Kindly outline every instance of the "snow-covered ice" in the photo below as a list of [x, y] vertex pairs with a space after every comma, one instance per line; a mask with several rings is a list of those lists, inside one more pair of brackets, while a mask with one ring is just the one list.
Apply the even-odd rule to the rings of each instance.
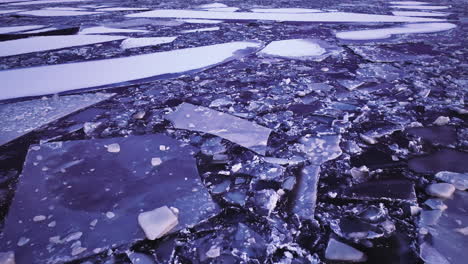
[[4, 27], [0, 27], [0, 34], [6, 34], [18, 32], [29, 30], [33, 30], [45, 27], [42, 25], [28, 25], [26, 26], [18, 26]]
[[221, 28], [217, 27], [206, 27], [208, 28], [203, 28], [187, 30], [181, 31], [181, 33], [195, 33], [202, 32], [213, 31], [217, 31]]
[[318, 9], [297, 8], [296, 8], [255, 8], [250, 10], [253, 12], [258, 13], [313, 13], [324, 12]]
[[0, 42], [0, 57], [5, 56], [9, 56], [37, 52], [59, 49], [94, 44], [124, 39], [127, 37], [117, 36], [89, 35], [71, 35], [67, 36], [43, 36], [20, 39]]
[[426, 17], [439, 17], [448, 16], [449, 14], [450, 13], [434, 12], [415, 11], [393, 11], [392, 14], [396, 16], [407, 16]]
[[38, 10], [26, 11], [18, 13], [18, 14], [23, 15], [27, 15], [45, 17], [60, 17], [73, 16], [92, 15], [97, 14], [101, 14], [101, 12], [85, 11], [62, 10], [57, 10], [41, 9], [43, 10]]
[[85, 2], [91, 0], [38, 0], [36, 1], [26, 1], [15, 3], [10, 3], [9, 5], [23, 6], [24, 5], [26, 6], [31, 5], [48, 4], [61, 3], [59, 4], [66, 3]]
[[79, 34], [98, 34], [117, 33], [145, 33], [149, 31], [145, 30], [133, 29], [128, 29], [114, 28], [102, 26], [97, 26], [95, 27], [90, 27], [80, 30]]
[[97, 11], [141, 11], [148, 10], [148, 8], [129, 7], [128, 7], [104, 7], [106, 8], [101, 8], [95, 10]]
[[274, 41], [269, 44], [263, 49], [258, 53], [261, 55], [265, 55], [282, 57], [291, 58], [300, 58], [315, 57], [320, 56], [326, 53], [326, 49], [323, 48], [317, 43], [312, 40], [306, 39], [291, 39], [287, 40]]
[[438, 10], [447, 9], [451, 7], [449, 6], [441, 6], [423, 5], [395, 5], [390, 7], [393, 7], [391, 8], [404, 9], [411, 9], [428, 10]]
[[121, 48], [126, 49], [142, 47], [153, 46], [169, 43], [173, 42], [177, 37], [144, 37], [140, 38], [128, 38], [123, 41], [122, 42], [120, 46]]

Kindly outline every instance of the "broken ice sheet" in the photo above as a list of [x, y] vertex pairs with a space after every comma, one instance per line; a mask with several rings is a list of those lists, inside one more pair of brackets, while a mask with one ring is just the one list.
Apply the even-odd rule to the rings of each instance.
[[127, 37], [116, 36], [82, 35], [73, 35], [69, 36], [51, 36], [33, 37], [21, 39], [0, 42], [0, 57], [5, 56], [10, 56], [22, 54], [52, 50], [99, 43], [108, 42], [112, 41], [117, 40], [125, 39]]
[[17, 32], [29, 30], [32, 30], [45, 27], [46, 26], [40, 25], [30, 25], [26, 26], [18, 26], [4, 27], [0, 27], [0, 34], [14, 33]]
[[389, 38], [393, 35], [404, 34], [427, 33], [431, 33], [444, 31], [452, 29], [456, 27], [456, 25], [451, 23], [419, 23], [415, 24], [408, 24], [403, 26], [387, 28], [362, 30], [341, 32], [336, 33], [337, 38], [341, 39], [350, 40], [365, 40], [384, 39]]
[[35, 1], [14, 1], [19, 3], [12, 3], [8, 5], [12, 5], [19, 6], [25, 5], [27, 6], [29, 5], [48, 4], [61, 3], [59, 4], [67, 3], [82, 2], [91, 1], [89, 0], [39, 0]]
[[256, 52], [261, 46], [261, 42], [251, 41], [243, 41], [241, 42], [233, 42], [193, 48], [180, 49], [164, 52], [160, 52], [127, 57], [45, 66], [0, 71], [0, 79], [2, 83], [0, 100], [20, 97], [59, 93], [73, 90], [91, 88], [102, 88], [107, 85], [123, 83], [140, 80], [147, 81], [151, 78], [167, 78], [192, 71], [201, 70]]
[[174, 126], [179, 129], [184, 129], [202, 132], [212, 134], [226, 139], [265, 156], [268, 138], [272, 130], [241, 118], [213, 110], [205, 107], [193, 105], [188, 103], [183, 103], [178, 106], [177, 110], [171, 113], [166, 116], [169, 120], [173, 122]]
[[461, 173], [465, 173], [468, 172], [468, 165], [466, 161], [468, 160], [468, 153], [451, 149], [442, 149], [436, 152], [425, 156], [417, 157], [411, 159], [408, 163], [409, 168], [414, 171], [421, 173], [436, 173], [442, 171], [449, 171]]
[[401, 9], [412, 9], [429, 10], [438, 10], [447, 9], [450, 7], [448, 6], [443, 6], [425, 5], [393, 5], [392, 8]]
[[[86, 256], [102, 250], [145, 238], [145, 234], [138, 223], [138, 215], [143, 212], [150, 211], [163, 206], [177, 208], [179, 212], [177, 225], [172, 232], [194, 225], [216, 213], [217, 207], [202, 184], [197, 171], [196, 160], [192, 155], [198, 149], [183, 145], [178, 141], [161, 134], [116, 138], [48, 143], [30, 148], [5, 225], [1, 248], [15, 251], [17, 264], [44, 263], [62, 263], [72, 259]], [[109, 152], [106, 146], [117, 144], [121, 147], [119, 152]], [[158, 156], [163, 162], [158, 166], [153, 166], [151, 160]], [[43, 215], [47, 219], [34, 223], [34, 217]], [[18, 241], [22, 242], [22, 246], [17, 245]]]
[[443, 202], [447, 205], [447, 209], [443, 211], [440, 217], [439, 217], [436, 225], [424, 227], [429, 231], [429, 236], [426, 236], [428, 244], [434, 249], [448, 260], [452, 264], [461, 264], [466, 263], [466, 246], [468, 243], [468, 216], [467, 212], [468, 204], [468, 194], [463, 191], [456, 191], [452, 199], [447, 199]]
[[447, 145], [455, 144], [457, 141], [457, 131], [455, 127], [451, 126], [434, 126], [430, 127], [415, 127], [406, 129], [406, 133], [417, 136], [429, 141], [429, 142], [438, 144]]
[[297, 8], [255, 8], [250, 10], [253, 12], [260, 13], [313, 13], [322, 12], [321, 10], [317, 9]]
[[96, 94], [90, 94], [63, 96], [41, 99], [20, 102], [0, 105], [0, 123], [2, 124], [0, 127], [0, 145], [5, 144], [40, 127], [74, 112], [92, 105], [107, 99], [115, 94], [104, 94], [98, 93]]
[[398, 16], [410, 16], [429, 17], [437, 17], [448, 16], [449, 14], [450, 13], [432, 12], [414, 11], [395, 11], [391, 14]]
[[342, 196], [343, 198], [350, 199], [370, 201], [377, 200], [392, 200], [408, 202], [412, 203], [416, 202], [416, 196], [414, 186], [412, 182], [405, 180], [381, 180], [377, 181], [372, 181], [354, 185], [350, 187], [343, 191]]
[[102, 26], [98, 26], [94, 27], [91, 27], [80, 30], [79, 34], [97, 34], [116, 33], [145, 33], [149, 32], [147, 30], [129, 29], [114, 28]]
[[177, 37], [144, 37], [142, 38], [128, 38], [123, 41], [122, 42], [120, 46], [123, 49], [137, 48], [141, 47], [154, 46], [173, 42]]
[[269, 44], [263, 49], [259, 53], [259, 55], [268, 56], [272, 56], [296, 59], [312, 59], [318, 61], [320, 61], [324, 59], [328, 56], [326, 46], [328, 47], [329, 45], [322, 41], [311, 39], [290, 39], [288, 40], [273, 41]]
[[44, 9], [40, 10], [36, 10], [21, 12], [17, 14], [24, 15], [36, 16], [45, 17], [57, 17], [74, 16], [93, 15], [98, 14], [102, 14], [102, 12], [84, 11], [63, 10], [55, 10]]

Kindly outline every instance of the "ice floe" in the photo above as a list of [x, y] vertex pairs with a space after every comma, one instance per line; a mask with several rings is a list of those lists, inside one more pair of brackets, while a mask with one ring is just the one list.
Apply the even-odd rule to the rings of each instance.
[[[17, 264], [44, 263], [62, 263], [92, 255], [111, 248], [146, 238], [145, 231], [149, 233], [151, 238], [192, 226], [220, 212], [204, 187], [198, 174], [196, 160], [192, 155], [199, 150], [159, 133], [152, 135], [77, 141], [57, 142], [33, 146], [29, 150], [15, 196], [6, 219], [4, 232], [0, 242], [1, 249], [15, 251]], [[138, 216], [143, 212], [147, 212], [165, 206], [174, 214], [178, 211], [176, 227], [174, 216], [168, 215], [168, 210], [152, 212], [148, 215]], [[120, 144], [120, 153], [109, 153], [105, 147], [112, 144]], [[152, 166], [150, 160], [154, 157], [162, 157], [162, 163], [157, 167]], [[36, 215], [47, 215], [48, 221], [31, 221]], [[55, 221], [54, 227], [47, 227], [50, 221]], [[155, 228], [156, 221], [165, 225]], [[165, 146], [165, 151], [160, 150], [160, 146]], [[143, 231], [140, 224], [147, 230]], [[21, 240], [21, 246], [16, 243]]]
[[286, 40], [274, 41], [269, 44], [263, 49], [258, 53], [261, 55], [275, 56], [289, 58], [315, 58], [320, 56], [326, 53], [326, 49], [322, 48], [319, 43], [315, 42], [310, 39], [292, 39]]
[[431, 3], [419, 1], [393, 1], [388, 3], [391, 3], [389, 4], [402, 5], [422, 5], [429, 4]]
[[144, 37], [140, 38], [128, 38], [123, 41], [122, 42], [120, 46], [121, 48], [126, 49], [142, 47], [153, 46], [169, 43], [173, 42], [177, 37]]
[[46, 26], [40, 25], [28, 25], [26, 26], [18, 26], [4, 27], [0, 27], [0, 34], [6, 34], [18, 32], [30, 30], [34, 30], [36, 29], [43, 28]]
[[138, 214], [138, 220], [139, 224], [145, 233], [146, 237], [150, 240], [154, 240], [160, 238], [170, 231], [178, 224], [178, 220], [177, 215], [171, 209], [165, 206], [149, 211]]
[[188, 103], [182, 103], [175, 112], [170, 113], [166, 117], [174, 123], [175, 128], [191, 130], [212, 134], [226, 139], [258, 153], [265, 156], [268, 139], [272, 130], [244, 119], [210, 109], [205, 107], [193, 105]]
[[2, 92], [0, 96], [0, 100], [4, 99], [57, 93], [79, 89], [90, 88], [132, 81], [164, 75], [179, 74], [190, 71], [204, 69], [255, 52], [261, 47], [262, 43], [254, 41], [245, 41], [241, 42], [235, 42], [183, 49], [119, 58], [55, 65], [0, 71], [0, 78], [2, 82]]
[[180, 19], [180, 21], [182, 21], [186, 23], [199, 24], [216, 24], [223, 23], [223, 21], [217, 20], [198, 19]]
[[145, 17], [168, 18], [204, 19], [233, 20], [260, 20], [279, 21], [302, 22], [436, 22], [441, 21], [440, 19], [430, 18], [408, 17], [404, 17], [389, 15], [381, 15], [357, 13], [340, 12], [320, 13], [292, 14], [294, 13], [264, 13], [242, 12], [223, 12], [205, 11], [189, 10], [167, 9], [159, 9], [161, 10], [156, 10], [126, 15], [128, 17]]
[[0, 10], [0, 15], [14, 13], [22, 11], [25, 11], [22, 9], [11, 9], [9, 10]]
[[0, 128], [0, 145], [5, 144], [28, 133], [49, 123], [77, 111], [107, 99], [114, 95], [112, 94], [90, 94], [63, 96], [57, 97], [33, 100], [0, 105], [0, 122], [2, 125]]
[[56, 17], [75, 16], [90, 15], [101, 14], [101, 12], [87, 11], [83, 11], [63, 10], [55, 10], [41, 9], [43, 10], [38, 10], [26, 11], [18, 13], [18, 14], [23, 15], [27, 15], [45, 17]]
[[432, 12], [414, 11], [393, 11], [392, 14], [396, 16], [406, 16], [425, 17], [442, 17], [450, 15], [448, 14], [450, 13]]
[[449, 6], [439, 6], [421, 5], [393, 5], [392, 8], [403, 9], [411, 9], [428, 10], [438, 10], [447, 9], [451, 7]]
[[382, 39], [389, 38], [393, 35], [401, 34], [422, 33], [431, 33], [444, 31], [452, 29], [456, 27], [456, 24], [446, 23], [420, 23], [416, 24], [408, 24], [401, 27], [397, 27], [378, 29], [374, 29], [353, 31], [349, 31], [336, 33], [336, 36], [341, 39], [352, 40], [365, 40]]
[[148, 8], [128, 7], [104, 7], [106, 8], [101, 8], [95, 10], [97, 11], [141, 11], [148, 10]]
[[442, 181], [453, 184], [458, 190], [460, 190], [465, 191], [468, 187], [468, 173], [458, 173], [446, 171], [441, 171], [436, 174], [435, 177], [436, 178]]
[[253, 12], [258, 13], [311, 13], [324, 12], [318, 9], [297, 8], [296, 8], [255, 8], [250, 10]]
[[181, 31], [181, 33], [193, 33], [202, 32], [213, 31], [217, 31], [221, 29], [218, 27], [209, 27], [207, 28], [203, 28], [187, 30]]
[[102, 26], [98, 26], [94, 27], [90, 27], [80, 30], [79, 34], [99, 34], [118, 33], [144, 33], [148, 32], [147, 30], [131, 29], [114, 28]]
[[61, 4], [66, 3], [85, 2], [90, 0], [38, 0], [36, 1], [24, 1], [16, 3], [10, 3], [9, 5], [21, 6], [26, 5], [26, 6], [30, 5], [49, 4], [59, 3]]
[[338, 261], [360, 262], [364, 262], [367, 259], [364, 253], [346, 244], [336, 240], [337, 239], [330, 238], [327, 247], [325, 251], [325, 258], [329, 260]]
[[71, 47], [87, 45], [112, 41], [117, 40], [125, 39], [127, 37], [117, 36], [89, 35], [73, 35], [69, 36], [44, 36], [27, 38], [7, 41], [0, 42], [0, 57], [5, 56], [9, 56], [37, 52], [59, 49]]
[[47, 32], [52, 31], [59, 30], [56, 28], [51, 28], [47, 27], [49, 28], [45, 28], [34, 30], [24, 32], [22, 33], [29, 34], [34, 34]]

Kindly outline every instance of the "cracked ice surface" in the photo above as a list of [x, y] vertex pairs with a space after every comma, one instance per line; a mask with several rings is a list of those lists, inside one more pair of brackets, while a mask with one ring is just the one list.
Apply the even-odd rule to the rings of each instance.
[[[209, 217], [217, 211], [217, 207], [203, 187], [198, 175], [195, 160], [192, 155], [198, 150], [164, 135], [149, 135], [123, 138], [60, 142], [56, 142], [30, 147], [18, 189], [5, 223], [4, 236], [1, 241], [3, 249], [11, 249], [15, 251], [16, 263], [60, 263], [100, 252], [112, 245], [116, 246], [146, 238], [138, 222], [138, 215], [143, 212], [167, 205], [178, 209], [178, 225], [172, 229], [173, 221], [169, 231], [173, 232], [195, 224]], [[118, 143], [121, 150], [117, 152], [108, 152], [106, 146]], [[155, 168], [151, 163], [153, 157], [161, 157], [162, 163]], [[34, 217], [40, 215], [48, 216], [44, 221], [33, 221]], [[144, 218], [142, 224], [153, 220]], [[22, 242], [17, 246], [18, 239]]]
[[200, 106], [196, 106], [188, 103], [183, 103], [173, 112], [166, 116], [169, 120], [173, 122], [175, 127], [179, 129], [184, 129], [213, 134], [231, 141], [258, 153], [265, 156], [267, 144], [271, 131], [270, 129], [237, 117]]
[[[168, 74], [174, 74], [201, 69], [234, 59], [259, 48], [261, 44], [257, 42], [250, 42], [244, 41], [213, 45], [209, 46], [176, 50], [121, 58], [56, 65], [4, 71], [0, 71], [0, 77], [3, 81], [2, 93], [0, 99], [6, 99], [27, 96], [33, 96], [56, 93], [80, 89], [90, 88], [112, 84], [126, 82]], [[154, 65], [155, 61], [164, 61], [168, 63]], [[212, 55], [208, 57], [204, 56], [207, 52]], [[23, 87], [28, 88], [20, 90], [16, 87]], [[140, 69], [137, 71], [130, 71], [133, 69]]]

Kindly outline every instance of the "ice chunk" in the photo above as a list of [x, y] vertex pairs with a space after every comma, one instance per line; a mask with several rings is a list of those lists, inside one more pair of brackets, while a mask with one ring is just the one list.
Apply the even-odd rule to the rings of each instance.
[[66, 3], [72, 3], [77, 2], [90, 1], [88, 0], [39, 0], [35, 1], [18, 1], [18, 3], [12, 3], [8, 5], [12, 5], [19, 6], [25, 5], [29, 6], [29, 5], [48, 4], [61, 3], [59, 4]]
[[113, 28], [102, 26], [98, 26], [96, 27], [91, 27], [80, 30], [79, 34], [97, 34], [116, 33], [145, 33], [149, 31], [145, 30], [129, 29]]
[[4, 27], [0, 27], [0, 34], [14, 33], [17, 32], [23, 31], [32, 30], [40, 28], [44, 28], [44, 26], [42, 25], [29, 25], [27, 26], [18, 26]]
[[0, 42], [0, 56], [10, 56], [28, 53], [37, 52], [80, 46], [113, 41], [118, 40], [125, 39], [125, 37], [119, 36], [109, 36], [87, 35], [82, 36], [78, 35], [72, 35], [70, 36], [49, 36], [35, 37], [13, 40]]
[[0, 10], [0, 15], [14, 13], [22, 11], [25, 11], [22, 9], [11, 9], [9, 10]]
[[167, 115], [168, 119], [173, 122], [175, 127], [179, 129], [184, 129], [202, 132], [212, 134], [224, 138], [260, 154], [265, 155], [268, 139], [271, 132], [271, 129], [259, 125], [250, 121], [204, 107], [200, 106], [196, 106], [188, 103], [182, 103], [174, 112]]
[[447, 9], [451, 6], [441, 6], [423, 5], [393, 5], [392, 8], [403, 9], [412, 9], [429, 10], [438, 10]]
[[432, 184], [427, 187], [426, 192], [429, 195], [441, 198], [450, 198], [455, 191], [455, 187], [451, 184], [447, 183], [435, 183], [437, 184]]
[[15, 264], [15, 256], [14, 252], [10, 251], [8, 252], [0, 252], [0, 264]]
[[166, 234], [174, 228], [178, 223], [178, 218], [176, 214], [170, 209], [166, 206], [164, 206], [153, 210], [141, 213], [138, 216], [138, 223], [145, 233], [146, 237], [150, 240], [154, 240], [160, 238]]
[[393, 1], [389, 2], [390, 4], [401, 5], [420, 5], [429, 4], [428, 2], [414, 1]]
[[234, 20], [258, 20], [279, 21], [302, 22], [434, 22], [443, 21], [443, 20], [431, 18], [405, 17], [386, 15], [381, 15], [354, 13], [342, 12], [318, 13], [306, 13], [302, 14], [292, 13], [266, 13], [244, 12], [223, 12], [207, 11], [189, 10], [167, 9], [159, 9], [145, 12], [126, 15], [126, 17], [146, 17], [169, 18], [205, 19]]
[[63, 96], [51, 98], [34, 100], [0, 105], [0, 123], [2, 124], [0, 127], [0, 145], [5, 144], [28, 133], [49, 123], [72, 113], [107, 99], [115, 94], [104, 94], [98, 93], [96, 94], [90, 94]]
[[320, 166], [315, 165], [311, 165], [306, 167], [302, 169], [300, 177], [296, 180], [298, 181], [293, 190], [292, 205], [292, 211], [302, 218], [305, 219], [313, 219], [316, 205], [317, 195], [318, 182], [320, 174]]
[[209, 9], [220, 8], [224, 8], [229, 7], [225, 4], [221, 3], [209, 3], [211, 4], [206, 4], [200, 5], [196, 8], [205, 9]]
[[95, 10], [97, 11], [141, 11], [148, 10], [148, 8], [130, 7], [110, 7], [106, 8], [101, 8]]
[[399, 34], [422, 33], [428, 33], [439, 32], [448, 30], [452, 29], [456, 27], [456, 25], [451, 23], [419, 23], [417, 24], [409, 24], [399, 27], [395, 27], [379, 29], [374, 29], [353, 31], [349, 31], [336, 33], [336, 36], [341, 39], [352, 40], [363, 40], [382, 39], [389, 38], [393, 35]]
[[253, 12], [260, 13], [305, 13], [311, 13], [324, 12], [318, 9], [297, 8], [255, 8], [250, 10]]
[[297, 149], [301, 152], [306, 154], [309, 158], [312, 164], [320, 166], [323, 163], [327, 161], [332, 160], [338, 157], [343, 153], [339, 145], [341, 141], [341, 135], [327, 135], [329, 136], [313, 137], [306, 136], [300, 139], [300, 144], [297, 145]]
[[124, 40], [121, 44], [121, 48], [126, 49], [143, 47], [160, 45], [173, 42], [177, 37], [145, 37], [141, 38], [128, 38]]
[[364, 253], [344, 243], [338, 241], [332, 238], [330, 238], [325, 251], [325, 258], [329, 260], [340, 261], [359, 262], [363, 262], [367, 259]]
[[182, 21], [187, 23], [200, 24], [216, 24], [223, 23], [223, 21], [217, 20], [198, 19], [183, 19], [179, 21]]
[[443, 126], [447, 125], [450, 121], [450, 118], [445, 116], [440, 116], [432, 123], [438, 126]]
[[102, 12], [84, 11], [63, 10], [55, 10], [41, 9], [43, 10], [38, 10], [26, 11], [18, 13], [18, 14], [23, 15], [27, 15], [45, 17], [55, 17], [74, 16], [93, 15], [98, 14], [102, 14]]
[[292, 58], [316, 58], [326, 53], [326, 50], [320, 46], [320, 44], [313, 40], [309, 39], [290, 39], [288, 40], [274, 41], [269, 44], [263, 49], [258, 53], [261, 55], [277, 56], [281, 57]]
[[392, 14], [396, 16], [407, 16], [426, 17], [439, 17], [448, 16], [449, 14], [450, 13], [432, 12], [414, 11], [393, 11]]
[[343, 192], [343, 196], [348, 199], [367, 200], [393, 200], [411, 202], [416, 202], [416, 196], [414, 188], [414, 184], [409, 181], [403, 180], [381, 180], [379, 181], [375, 181], [367, 182], [355, 185], [347, 189]]
[[436, 174], [435, 177], [440, 180], [452, 184], [459, 190], [465, 191], [468, 187], [468, 173], [458, 173], [446, 171], [441, 171]]
[[218, 27], [206, 27], [208, 28], [204, 28], [188, 30], [181, 31], [181, 33], [193, 33], [202, 32], [213, 31], [217, 31], [221, 29]]
[[449, 171], [461, 173], [465, 173], [468, 172], [468, 165], [466, 161], [468, 158], [468, 153], [451, 149], [442, 149], [438, 151], [429, 155], [420, 157], [416, 157], [408, 161], [409, 168], [414, 171], [421, 173], [436, 173], [442, 171]]
[[428, 243], [425, 242], [420, 245], [420, 256], [423, 261], [424, 259], [425, 264], [449, 264], [452, 262], [450, 262], [442, 255], [435, 249], [428, 244]]
[[55, 65], [0, 71], [0, 78], [2, 82], [0, 100], [12, 98], [50, 94], [86, 88], [94, 88], [111, 84], [134, 81], [163, 75], [172, 76], [190, 71], [199, 70], [238, 58], [256, 51], [262, 43], [251, 41], [235, 42], [183, 49], [119, 58]]
[[[0, 241], [1, 250], [14, 250], [18, 264], [42, 263], [62, 263], [94, 254], [93, 250], [97, 248], [106, 249], [145, 238], [145, 234], [137, 222], [139, 213], [152, 210], [163, 206], [173, 207], [179, 210], [178, 220], [179, 224], [169, 232], [171, 233], [196, 224], [212, 216], [219, 210], [204, 187], [198, 174], [196, 161], [192, 154], [199, 150], [161, 134], [143, 136], [49, 143], [31, 147], [27, 156], [14, 198], [5, 222], [4, 235]], [[47, 227], [49, 221], [32, 222], [33, 216], [46, 215], [57, 224], [53, 228]], [[121, 148], [120, 153], [109, 153], [106, 147], [117, 142]], [[152, 166], [151, 159], [158, 156], [166, 158], [158, 167]], [[29, 242], [20, 247], [15, 245], [21, 237], [28, 238]], [[69, 246], [78, 241], [74, 253], [79, 254], [73, 257]], [[58, 236], [55, 243], [48, 239]], [[160, 145], [166, 146], [164, 151], [159, 150]]]

